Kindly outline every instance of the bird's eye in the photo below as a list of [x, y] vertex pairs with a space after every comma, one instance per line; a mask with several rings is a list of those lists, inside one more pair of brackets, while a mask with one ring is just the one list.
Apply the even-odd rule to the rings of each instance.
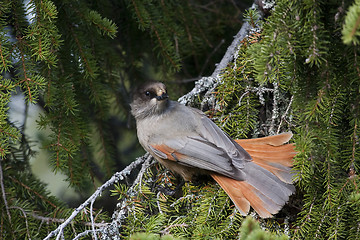
[[148, 91], [146, 91], [145, 94], [146, 96], [150, 96], [150, 92]]

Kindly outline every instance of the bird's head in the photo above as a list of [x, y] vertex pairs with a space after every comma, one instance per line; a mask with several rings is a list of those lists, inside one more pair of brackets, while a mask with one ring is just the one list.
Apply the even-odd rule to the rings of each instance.
[[133, 98], [131, 104], [130, 103], [131, 108], [131, 112], [136, 119], [155, 115], [163, 113], [166, 109], [169, 101], [169, 97], [166, 90], [166, 86], [160, 82], [148, 82], [135, 89], [133, 93]]

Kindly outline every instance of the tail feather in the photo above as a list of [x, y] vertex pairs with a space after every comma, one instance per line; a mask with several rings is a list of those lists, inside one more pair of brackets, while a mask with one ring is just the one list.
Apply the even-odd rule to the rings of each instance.
[[213, 173], [211, 175], [227, 193], [239, 210], [242, 215], [246, 215], [251, 207], [263, 218], [268, 218], [277, 213], [288, 200], [290, 195], [295, 191], [292, 181], [293, 174], [291, 172], [292, 160], [296, 153], [293, 144], [282, 145], [292, 137], [291, 133], [282, 134], [268, 137], [253, 139], [248, 139], [234, 140], [240, 145], [251, 155], [253, 161], [248, 163], [244, 169], [246, 176], [246, 181], [240, 181], [221, 175]]
[[288, 132], [284, 133], [267, 137], [248, 139], [239, 139], [238, 141], [250, 143], [263, 144], [265, 144], [275, 146], [280, 146], [286, 143], [290, 140], [293, 135], [291, 132]]
[[250, 209], [250, 204], [249, 200], [245, 197], [243, 193], [244, 191], [238, 187], [239, 183], [243, 183], [242, 182], [229, 178], [225, 176], [213, 173], [211, 175], [214, 179], [224, 190], [229, 196], [235, 204], [242, 215], [247, 215]]
[[242, 215], [246, 216], [250, 209], [250, 205], [258, 213], [260, 217], [265, 218], [270, 218], [274, 214], [278, 212], [281, 207], [273, 202], [272, 200], [266, 197], [259, 191], [246, 182], [244, 181], [239, 181], [222, 175], [216, 174], [210, 174], [215, 180], [224, 190], [229, 196], [236, 206]]
[[255, 188], [249, 184], [243, 181], [240, 185], [240, 189], [242, 189], [242, 191], [246, 192], [247, 197], [251, 198], [252, 200], [251, 205], [256, 212], [263, 218], [267, 218], [272, 217], [272, 214], [274, 214], [278, 212], [281, 207], [273, 202], [272, 200], [268, 198], [263, 194]]
[[282, 181], [286, 183], [291, 184], [292, 183], [292, 179], [294, 174], [291, 172], [291, 168], [284, 166], [280, 164], [274, 163], [267, 163], [260, 161], [254, 161], [257, 165], [267, 170], [276, 176]]
[[293, 144], [278, 145], [283, 144], [291, 138], [292, 134], [290, 133], [285, 133], [278, 135], [260, 138], [252, 139], [242, 139], [234, 140], [241, 146], [252, 156], [253, 162], [269, 171], [275, 175], [284, 182], [291, 184], [292, 182], [293, 173], [291, 173], [291, 168], [293, 164], [293, 158], [296, 154], [295, 147]]
[[250, 154], [254, 161], [262, 161], [273, 162], [278, 163], [290, 167], [293, 165], [293, 158], [296, 154], [295, 147], [293, 144], [289, 144], [278, 146], [273, 146], [268, 144], [252, 142], [248, 142], [247, 139], [234, 140], [241, 146]]
[[245, 181], [258, 190], [263, 194], [274, 202], [279, 205], [284, 205], [288, 199], [289, 195], [291, 195], [295, 189], [292, 184], [288, 184], [282, 181], [275, 175], [253, 162], [249, 162], [243, 170], [246, 176], [246, 180]]

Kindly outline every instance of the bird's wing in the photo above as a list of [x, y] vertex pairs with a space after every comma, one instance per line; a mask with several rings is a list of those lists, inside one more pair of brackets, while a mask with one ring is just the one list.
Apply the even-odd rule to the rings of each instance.
[[149, 148], [156, 156], [164, 160], [168, 160], [175, 161], [180, 164], [186, 166], [194, 167], [222, 174], [229, 177], [238, 179], [243, 180], [241, 177], [241, 171], [234, 166], [225, 151], [222, 150], [212, 143], [200, 137], [182, 137], [184, 138], [171, 139], [167, 140], [162, 144], [154, 145], [150, 145]]
[[208, 118], [202, 113], [201, 114], [202, 129], [200, 130], [200, 134], [206, 139], [210, 142], [214, 143], [217, 147], [223, 149], [229, 157], [232, 165], [239, 169], [243, 169], [246, 162], [251, 161], [252, 157], [238, 144], [219, 128], [213, 121]]
[[229, 137], [207, 117], [203, 113], [193, 112], [198, 118], [200, 123], [198, 128], [195, 132], [179, 135], [175, 133], [172, 137], [166, 139], [162, 139], [161, 144], [152, 144], [147, 147], [159, 158], [178, 162], [180, 164], [187, 166], [194, 167], [222, 174], [231, 178], [239, 180], [244, 180], [244, 176], [242, 172], [246, 161], [251, 161], [251, 158], [249, 154]]

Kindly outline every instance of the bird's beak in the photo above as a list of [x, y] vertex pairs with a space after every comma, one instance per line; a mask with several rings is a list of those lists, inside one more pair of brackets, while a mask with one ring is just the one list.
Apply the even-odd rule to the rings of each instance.
[[169, 98], [168, 94], [166, 92], [162, 92], [161, 95], [156, 96], [156, 99], [159, 101], [165, 100], [165, 99]]

